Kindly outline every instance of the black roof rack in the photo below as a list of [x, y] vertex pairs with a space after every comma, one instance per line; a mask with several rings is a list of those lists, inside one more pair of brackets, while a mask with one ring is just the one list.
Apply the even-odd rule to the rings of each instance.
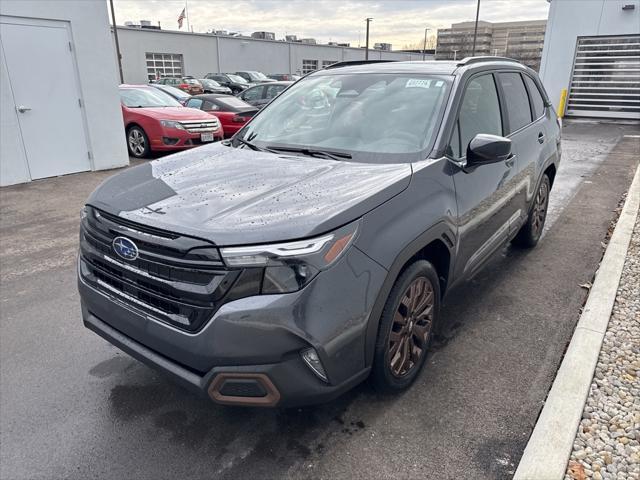
[[354, 61], [343, 61], [335, 63], [323, 68], [323, 70], [351, 66], [362, 65], [367, 64], [384, 63], [393, 62], [396, 60], [356, 60]]
[[521, 63], [516, 60], [512, 58], [507, 57], [495, 56], [475, 56], [473, 57], [466, 57], [457, 63], [457, 66], [465, 66], [470, 64], [483, 62], [488, 61], [508, 61], [510, 62]]

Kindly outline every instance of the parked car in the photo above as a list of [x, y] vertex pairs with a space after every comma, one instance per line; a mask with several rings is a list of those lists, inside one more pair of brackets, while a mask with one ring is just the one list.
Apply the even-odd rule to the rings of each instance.
[[271, 74], [267, 76], [269, 77], [268, 78], [278, 81], [296, 81], [302, 78], [298, 75], [292, 74]]
[[266, 83], [276, 81], [269, 78], [263, 73], [258, 71], [239, 71], [234, 74], [243, 78], [251, 84]]
[[231, 95], [233, 93], [229, 87], [224, 87], [214, 80], [210, 79], [197, 79], [203, 87], [204, 93], [208, 93], [225, 94]]
[[191, 98], [191, 95], [175, 87], [163, 84], [153, 83], [154, 84], [149, 84], [149, 86], [157, 89], [169, 95], [176, 100], [181, 104], [184, 105], [189, 98]]
[[220, 121], [224, 130], [225, 139], [231, 137], [239, 130], [257, 113], [258, 109], [251, 105], [236, 97], [226, 95], [214, 94], [204, 94], [192, 97], [187, 102], [187, 106], [193, 108], [197, 108], [217, 117]]
[[231, 74], [215, 73], [208, 73], [205, 78], [214, 80], [223, 86], [227, 87], [231, 89], [233, 94], [237, 94], [244, 90], [250, 86], [248, 82], [243, 78], [239, 76]]
[[275, 82], [264, 84], [260, 84], [249, 88], [238, 94], [237, 97], [250, 104], [259, 108], [263, 107], [293, 83], [292, 81], [281, 81]]
[[195, 78], [189, 77], [173, 78], [175, 77], [166, 77], [158, 80], [156, 83], [160, 85], [165, 85], [172, 86], [179, 89], [184, 91], [189, 94], [192, 95], [200, 94], [204, 92], [202, 85]]
[[168, 95], [150, 86], [140, 85], [121, 85], [119, 89], [128, 148], [131, 155], [137, 158], [147, 157], [151, 151], [175, 151], [194, 147], [206, 143], [221, 140], [224, 134], [220, 121], [215, 117], [198, 110], [184, 107]]
[[[440, 307], [447, 294], [478, 271], [510, 241], [521, 247], [535, 247], [543, 231], [550, 193], [560, 161], [560, 124], [536, 72], [518, 62], [494, 57], [476, 57], [457, 61], [376, 63], [344, 62], [303, 77], [263, 109], [230, 140], [126, 170], [108, 179], [89, 197], [82, 216], [78, 272], [84, 324], [115, 345], [219, 403], [286, 407], [330, 400], [369, 377], [378, 390], [397, 393], [409, 387], [423, 368], [433, 333], [442, 323]], [[514, 301], [528, 292], [505, 292]]]

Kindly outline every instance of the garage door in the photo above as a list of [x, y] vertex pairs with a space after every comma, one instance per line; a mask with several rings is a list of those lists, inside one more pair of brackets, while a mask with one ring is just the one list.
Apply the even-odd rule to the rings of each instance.
[[640, 35], [582, 37], [578, 39], [566, 115], [577, 116], [640, 119]]

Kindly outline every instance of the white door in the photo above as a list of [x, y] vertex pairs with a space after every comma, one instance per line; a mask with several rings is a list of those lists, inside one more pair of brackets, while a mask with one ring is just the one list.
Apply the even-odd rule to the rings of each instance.
[[48, 22], [44, 24], [11, 23], [5, 18], [0, 23], [0, 35], [12, 92], [31, 179], [35, 179], [89, 170], [90, 165], [78, 83], [68, 27], [65, 22]]

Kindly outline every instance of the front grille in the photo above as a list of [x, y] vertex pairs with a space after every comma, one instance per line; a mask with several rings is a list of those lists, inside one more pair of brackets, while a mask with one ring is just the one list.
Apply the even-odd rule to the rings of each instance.
[[[148, 227], [90, 208], [86, 217], [82, 222], [80, 244], [80, 263], [82, 279], [91, 286], [130, 308], [134, 309], [145, 315], [190, 331], [199, 330], [224, 301], [231, 287], [242, 271], [226, 269], [215, 246], [209, 242]], [[122, 260], [114, 251], [112, 245], [114, 238], [122, 236], [134, 241], [138, 248], [138, 258], [133, 261]]]
[[210, 119], [204, 120], [182, 121], [180, 122], [187, 132], [192, 133], [197, 133], [212, 132], [218, 130], [219, 126], [220, 126], [219, 121], [215, 116]]

